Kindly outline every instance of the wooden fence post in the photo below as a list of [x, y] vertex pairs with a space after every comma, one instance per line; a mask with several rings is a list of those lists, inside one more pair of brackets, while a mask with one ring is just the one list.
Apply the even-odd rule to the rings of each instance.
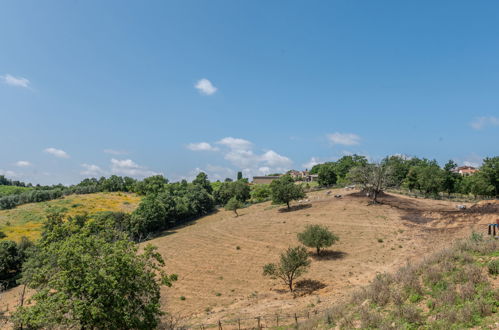
[[261, 317], [257, 317], [257, 321], [258, 329], [261, 329], [260, 318]]
[[240, 319], [238, 319], [238, 329], [241, 330]]
[[222, 330], [222, 325], [220, 320], [219, 319], [218, 324], [219, 330]]
[[276, 314], [276, 326], [279, 326], [279, 314]]
[[295, 323], [298, 324], [298, 319], [296, 313], [294, 313]]

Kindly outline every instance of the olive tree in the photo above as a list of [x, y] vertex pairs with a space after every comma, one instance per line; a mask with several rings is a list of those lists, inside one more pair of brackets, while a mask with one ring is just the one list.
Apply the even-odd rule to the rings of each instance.
[[234, 196], [229, 200], [225, 206], [225, 209], [229, 211], [234, 211], [234, 212], [237, 218], [238, 216], [237, 209], [239, 209], [243, 207], [245, 205]]
[[391, 167], [383, 163], [376, 164], [368, 164], [360, 166], [355, 167], [351, 169], [348, 176], [351, 182], [361, 185], [364, 191], [366, 191], [372, 199], [372, 203], [377, 203], [377, 198], [380, 193], [389, 186], [392, 185], [392, 174]]
[[304, 274], [309, 269], [310, 262], [307, 250], [301, 246], [291, 247], [281, 254], [279, 263], [277, 264], [272, 263], [266, 264], [263, 268], [263, 272], [264, 276], [270, 276], [273, 278], [279, 278], [288, 286], [291, 292], [293, 292], [293, 286], [294, 280]]
[[286, 204], [288, 209], [290, 209], [290, 203], [292, 200], [296, 200], [306, 197], [302, 187], [299, 185], [295, 184], [291, 176], [289, 175], [285, 175], [273, 181], [272, 181], [270, 185], [272, 202], [276, 204]]
[[303, 244], [308, 247], [315, 248], [317, 252], [317, 256], [321, 254], [321, 250], [334, 244], [334, 243], [340, 239], [336, 235], [329, 231], [326, 226], [316, 225], [307, 225], [305, 229], [302, 233], [297, 233], [298, 240]]

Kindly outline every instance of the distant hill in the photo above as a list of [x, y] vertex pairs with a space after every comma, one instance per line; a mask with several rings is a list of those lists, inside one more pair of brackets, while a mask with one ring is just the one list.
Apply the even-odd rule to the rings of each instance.
[[[6, 239], [17, 240], [24, 236], [34, 240], [39, 237], [43, 220], [47, 211], [54, 210], [64, 211], [69, 215], [81, 214], [86, 212], [90, 214], [103, 211], [113, 211], [132, 212], [137, 206], [141, 199], [138, 195], [130, 193], [99, 193], [80, 195], [70, 195], [60, 199], [43, 202], [26, 204], [7, 210], [0, 210], [0, 230], [7, 235]], [[21, 188], [23, 187], [5, 186], [0, 186], [0, 190], [5, 187], [12, 188]]]

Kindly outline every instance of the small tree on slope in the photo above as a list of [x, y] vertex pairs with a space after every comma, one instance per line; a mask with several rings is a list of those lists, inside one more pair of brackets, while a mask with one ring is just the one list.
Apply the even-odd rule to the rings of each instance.
[[263, 271], [264, 276], [269, 276], [281, 279], [289, 288], [292, 293], [293, 291], [293, 284], [295, 279], [306, 273], [310, 264], [307, 250], [301, 246], [296, 247], [291, 247], [281, 254], [279, 263], [277, 264], [271, 263], [264, 266]]

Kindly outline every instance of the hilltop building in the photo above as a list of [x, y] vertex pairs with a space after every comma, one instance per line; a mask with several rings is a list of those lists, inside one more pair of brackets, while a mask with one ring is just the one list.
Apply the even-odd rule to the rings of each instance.
[[470, 166], [462, 166], [455, 169], [454, 172], [459, 174], [463, 176], [468, 176], [473, 174], [479, 171], [479, 170], [474, 167]]

